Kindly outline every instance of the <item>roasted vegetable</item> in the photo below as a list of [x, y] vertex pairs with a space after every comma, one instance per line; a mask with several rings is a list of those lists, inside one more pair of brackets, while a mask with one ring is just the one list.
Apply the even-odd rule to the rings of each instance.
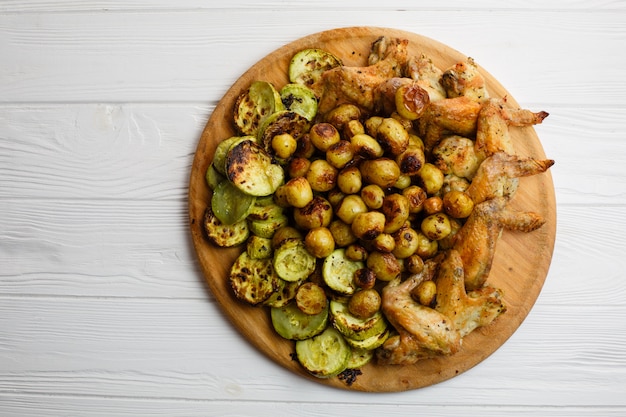
[[296, 340], [301, 340], [308, 339], [322, 332], [327, 327], [328, 319], [328, 305], [324, 308], [318, 314], [310, 315], [303, 312], [298, 307], [295, 302], [291, 302], [279, 308], [272, 308], [270, 313], [272, 324], [276, 332], [285, 339]]
[[251, 140], [245, 140], [238, 143], [229, 150], [226, 157], [225, 166], [227, 178], [238, 188], [243, 192], [252, 196], [266, 196], [271, 194], [284, 182], [284, 172], [281, 166], [273, 162], [269, 154], [258, 145]]
[[283, 279], [287, 281], [301, 281], [305, 279], [314, 271], [316, 263], [315, 257], [308, 252], [303, 241], [299, 239], [291, 238], [281, 243], [281, 245], [275, 249], [273, 259], [273, 264], [277, 274]]
[[284, 110], [280, 95], [271, 83], [263, 81], [254, 81], [246, 91], [237, 97], [234, 109], [234, 121], [236, 126], [241, 133], [245, 135], [256, 135], [259, 127], [265, 118], [277, 111]]
[[314, 119], [317, 113], [318, 102], [314, 92], [304, 84], [291, 83], [284, 86], [280, 91], [280, 96], [283, 104], [286, 109], [293, 111], [301, 115], [311, 122]]
[[331, 300], [329, 313], [331, 322], [338, 331], [346, 337], [355, 340], [364, 340], [383, 332], [388, 325], [381, 311], [378, 310], [368, 318], [360, 318], [351, 314], [347, 304], [339, 301]]
[[279, 276], [273, 271], [271, 259], [267, 258], [263, 259], [252, 259], [245, 250], [238, 257], [230, 269], [229, 282], [232, 289], [237, 298], [252, 305], [256, 305], [261, 303], [270, 297], [279, 287]]
[[230, 181], [222, 181], [215, 189], [211, 200], [211, 204], [213, 212], [218, 219], [225, 225], [231, 225], [239, 222], [245, 220], [252, 210], [256, 200], [256, 197], [250, 195], [242, 192], [239, 188], [235, 187]]
[[333, 251], [332, 254], [326, 257], [323, 263], [322, 270], [322, 275], [325, 283], [333, 290], [341, 294], [349, 295], [354, 293], [357, 288], [354, 279], [354, 275], [356, 271], [364, 267], [364, 263], [357, 261], [352, 261], [345, 256], [345, 249], [340, 248]]
[[307, 371], [313, 375], [320, 378], [328, 378], [337, 375], [347, 368], [351, 354], [351, 349], [340, 333], [331, 327], [327, 327], [321, 334], [305, 340], [296, 341], [296, 352], [298, 360]]
[[322, 72], [341, 65], [342, 63], [340, 59], [329, 52], [319, 49], [312, 48], [302, 50], [294, 54], [290, 62], [288, 70], [288, 75], [290, 82], [310, 86], [320, 79]]
[[231, 225], [225, 225], [217, 218], [210, 207], [207, 207], [203, 219], [203, 228], [205, 231], [207, 238], [217, 246], [226, 247], [231, 247], [236, 246], [245, 242], [250, 234], [247, 222], [244, 220]]

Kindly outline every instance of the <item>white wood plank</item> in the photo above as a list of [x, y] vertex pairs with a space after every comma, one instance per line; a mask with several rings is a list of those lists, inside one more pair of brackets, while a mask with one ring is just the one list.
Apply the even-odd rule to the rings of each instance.
[[[166, 0], [99, 1], [65, 0], [61, 1], [35, 0], [22, 1], [18, 0], [4, 0], [0, 6], [0, 12], [12, 13], [25, 12], [108, 11], [164, 10], [168, 11], [180, 9], [214, 9], [223, 8], [227, 5], [222, 1], [180, 0], [174, 3]], [[393, 7], [404, 10], [453, 10], [461, 8], [468, 10], [479, 10], [487, 8], [494, 10], [534, 11], [543, 9], [584, 10], [624, 10], [624, 3], [617, 0], [597, 0], [577, 1], [559, 0], [541, 1], [537, 0], [529, 1], [510, 1], [504, 2], [496, 0], [481, 1], [469, 3], [461, 0], [438, 2], [433, 5], [427, 5], [410, 0], [393, 1]], [[309, 5], [288, 0], [262, 1], [234, 0], [227, 3], [229, 9], [251, 8], [260, 9], [307, 9]], [[327, 10], [334, 8], [356, 8], [370, 10], [378, 10], [382, 8], [380, 4], [364, 3], [358, 0], [352, 0], [342, 1], [340, 5], [335, 1], [331, 0], [318, 0], [315, 4], [315, 8]]]
[[[563, 417], [588, 417], [590, 412], [589, 407], [552, 407], [548, 409], [538, 406], [502, 406], [492, 405], [452, 406], [443, 404], [423, 405], [390, 405], [346, 403], [342, 404], [329, 404], [322, 402], [310, 403], [285, 401], [277, 402], [270, 401], [256, 402], [217, 401], [213, 400], [201, 401], [179, 401], [168, 399], [139, 399], [88, 397], [20, 395], [0, 395], [0, 409], [5, 417], [57, 417], [61, 415], [79, 415], [83, 417], [116, 417], [120, 416], [147, 417], [171, 416], [182, 417], [197, 417], [218, 416], [223, 417], [246, 416], [278, 416], [293, 415], [301, 417], [335, 416], [356, 417], [370, 416], [403, 417], [410, 415], [435, 415], [441, 417], [471, 416], [492, 417], [536, 417], [540, 416]], [[593, 410], [593, 416], [622, 417], [626, 411], [625, 407], [603, 407]]]
[[[95, 104], [40, 105], [4, 105], [0, 109], [0, 199], [26, 198], [83, 199], [99, 200], [106, 199], [186, 199], [190, 168], [200, 135], [213, 108], [202, 104], [168, 104]], [[559, 204], [626, 204], [626, 173], [623, 161], [626, 157], [626, 143], [617, 132], [626, 131], [626, 120], [623, 108], [605, 108], [535, 105], [533, 110], [547, 110], [551, 115], [536, 129], [547, 156], [556, 160], [551, 172]]]
[[142, 300], [3, 297], [0, 307], [0, 325], [5, 331], [0, 335], [1, 357], [4, 365], [0, 371], [0, 393], [5, 394], [129, 398], [164, 398], [193, 401], [204, 400], [271, 401], [386, 404], [405, 405], [435, 405], [444, 403], [451, 406], [488, 405], [620, 407], [626, 406], [623, 390], [626, 385], [626, 369], [623, 351], [626, 347], [626, 326], [621, 319], [626, 313], [625, 307], [537, 306], [516, 334], [495, 354], [471, 370], [453, 379], [417, 392], [374, 396], [364, 393], [346, 393], [304, 379], [288, 372], [264, 358], [223, 323], [221, 316], [210, 303], [191, 300]]
[[[624, 41], [620, 34], [624, 19], [623, 13], [598, 11], [593, 13], [555, 11], [535, 12], [530, 20], [526, 14], [501, 11], [468, 12], [464, 10], [446, 11], [384, 10], [375, 13], [351, 9], [347, 12], [328, 13], [322, 10], [294, 11], [214, 9], [167, 13], [51, 13], [39, 15], [35, 26], [30, 14], [10, 14], [0, 16], [0, 36], [4, 53], [15, 58], [0, 62], [0, 102], [59, 101], [63, 102], [188, 101], [217, 100], [239, 75], [267, 53], [301, 36], [336, 27], [360, 25], [387, 26], [416, 31], [445, 43], [473, 57], [505, 85], [518, 100], [524, 103], [560, 103], [595, 104], [608, 106], [623, 104], [626, 86], [620, 71], [626, 64], [626, 56], [604, 52], [623, 50]], [[579, 65], [582, 58], [587, 65]], [[570, 41], [575, 34], [577, 42]]]

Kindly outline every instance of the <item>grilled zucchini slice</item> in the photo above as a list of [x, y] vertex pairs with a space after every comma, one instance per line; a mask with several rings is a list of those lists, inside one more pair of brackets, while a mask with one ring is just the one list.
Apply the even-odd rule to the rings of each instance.
[[391, 333], [391, 329], [388, 325], [384, 331], [378, 334], [373, 335], [363, 340], [357, 340], [345, 337], [346, 341], [353, 349], [364, 350], [374, 350], [383, 344], [389, 337]]
[[374, 351], [370, 350], [355, 348], [351, 348], [351, 354], [346, 365], [346, 369], [356, 369], [360, 368], [364, 366], [372, 360], [374, 356]]
[[377, 311], [373, 316], [365, 319], [358, 318], [349, 312], [347, 304], [340, 301], [330, 300], [330, 318], [333, 325], [336, 329], [346, 337], [355, 340], [365, 340], [373, 336], [382, 333], [387, 327], [387, 323], [381, 311]]
[[345, 257], [345, 248], [337, 248], [329, 256], [324, 259], [322, 270], [323, 279], [330, 288], [340, 294], [346, 295], [350, 295], [355, 292], [357, 287], [354, 280], [354, 273], [365, 266], [363, 262], [359, 261], [353, 261]]
[[212, 195], [211, 204], [213, 212], [218, 219], [225, 225], [231, 225], [239, 222], [245, 220], [251, 211], [255, 204], [256, 197], [243, 193], [229, 181], [222, 181], [216, 187]]
[[281, 279], [279, 281], [279, 289], [274, 292], [271, 296], [262, 303], [265, 306], [277, 308], [280, 308], [285, 306], [292, 301], [295, 297], [298, 289], [301, 284], [302, 283], [298, 281], [294, 282], [288, 282]]
[[207, 169], [205, 177], [207, 184], [211, 190], [215, 190], [219, 183], [225, 180], [225, 177], [217, 171], [212, 162]]
[[271, 239], [261, 237], [253, 235], [248, 238], [246, 245], [246, 250], [250, 258], [255, 259], [262, 259], [271, 258], [273, 254], [272, 242]]
[[209, 205], [205, 211], [203, 221], [203, 227], [209, 241], [220, 247], [233, 247], [242, 244], [248, 239], [250, 232], [247, 222], [245, 220], [231, 225], [224, 225], [215, 215]]
[[262, 125], [259, 129], [257, 135], [257, 141], [263, 148], [267, 152], [273, 152], [271, 144], [273, 137], [282, 134], [288, 133], [297, 141], [310, 129], [310, 121], [305, 117], [294, 111], [283, 110], [275, 113], [266, 118]]
[[271, 259], [252, 259], [245, 250], [237, 258], [231, 268], [229, 278], [230, 285], [237, 298], [252, 305], [256, 305], [261, 303], [270, 297], [279, 287], [279, 278], [275, 273], [273, 269]]
[[296, 352], [298, 360], [309, 373], [320, 378], [329, 378], [337, 375], [346, 369], [351, 355], [351, 349], [344, 339], [342, 335], [332, 327], [328, 327], [320, 334], [308, 339], [296, 342]]
[[289, 220], [287, 216], [283, 214], [281, 214], [266, 220], [256, 220], [248, 219], [248, 223], [251, 233], [257, 236], [267, 238], [272, 238], [275, 232], [280, 228], [287, 225]]
[[226, 177], [238, 188], [246, 194], [254, 196], [267, 196], [273, 193], [284, 181], [284, 171], [282, 167], [273, 161], [270, 155], [252, 140], [246, 139], [236, 144], [230, 148], [226, 156], [225, 165]]
[[279, 277], [287, 281], [301, 281], [306, 279], [314, 272], [316, 265], [316, 258], [307, 251], [302, 240], [295, 238], [288, 238], [280, 246], [275, 249], [273, 259], [273, 265]]
[[218, 173], [224, 176], [226, 175], [226, 171], [225, 167], [226, 161], [226, 157], [228, 153], [232, 146], [244, 140], [251, 140], [255, 141], [257, 139], [252, 136], [234, 136], [220, 142], [217, 146], [213, 157], [212, 164], [211, 164]]
[[273, 327], [280, 336], [286, 339], [295, 340], [302, 340], [307, 339], [319, 334], [327, 328], [328, 320], [328, 306], [319, 313], [314, 315], [308, 315], [301, 311], [293, 301], [281, 307], [274, 307], [270, 309], [270, 314]]
[[284, 109], [279, 92], [275, 88], [271, 83], [264, 81], [253, 81], [248, 89], [237, 98], [234, 109], [234, 121], [236, 126], [240, 132], [245, 135], [256, 135], [257, 131], [264, 119], [273, 113]]
[[331, 53], [320, 49], [310, 48], [297, 52], [292, 58], [289, 65], [288, 72], [289, 79], [291, 83], [297, 83], [310, 86], [319, 80], [324, 72], [328, 70], [342, 65], [342, 61], [337, 57]]
[[315, 117], [317, 113], [318, 101], [313, 91], [308, 86], [301, 84], [291, 83], [284, 86], [280, 91], [281, 99], [285, 109], [295, 112], [305, 117], [307, 120], [312, 121]]

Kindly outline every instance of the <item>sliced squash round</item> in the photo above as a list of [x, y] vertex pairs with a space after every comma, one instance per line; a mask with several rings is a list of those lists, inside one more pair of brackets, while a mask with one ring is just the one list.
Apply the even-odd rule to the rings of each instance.
[[231, 147], [240, 142], [244, 140], [256, 140], [256, 138], [252, 136], [234, 136], [221, 141], [217, 146], [213, 157], [212, 164], [211, 164], [217, 172], [222, 175], [226, 175], [226, 171], [225, 167], [226, 161], [226, 157]]
[[308, 315], [301, 311], [293, 301], [281, 307], [274, 307], [270, 309], [270, 314], [273, 327], [280, 336], [286, 339], [295, 340], [302, 340], [307, 339], [319, 334], [327, 327], [328, 321], [328, 306], [319, 313], [314, 315]]
[[272, 194], [284, 181], [285, 174], [283, 168], [278, 164], [274, 162], [269, 154], [252, 140], [243, 140], [230, 148], [226, 156], [225, 166], [226, 176], [232, 183], [244, 193], [253, 196], [266, 196]]
[[364, 340], [381, 333], [387, 328], [387, 323], [381, 311], [377, 311], [374, 315], [368, 318], [364, 319], [359, 318], [353, 315], [349, 312], [347, 304], [340, 301], [330, 300], [330, 318], [333, 325], [338, 331], [348, 338], [356, 340]]
[[309, 277], [315, 271], [316, 263], [316, 258], [307, 251], [302, 240], [295, 238], [288, 238], [280, 246], [275, 249], [273, 259], [273, 264], [278, 276], [287, 281], [301, 281]]
[[374, 356], [374, 351], [370, 350], [355, 348], [351, 348], [351, 354], [347, 363], [346, 369], [356, 369], [360, 368], [364, 366], [372, 360]]
[[320, 378], [329, 378], [337, 375], [346, 369], [351, 355], [351, 349], [341, 334], [331, 327], [327, 327], [321, 334], [308, 339], [296, 342], [296, 352], [298, 360], [309, 373]]
[[251, 233], [257, 236], [267, 238], [272, 238], [274, 234], [278, 229], [287, 225], [290, 219], [284, 214], [280, 214], [265, 220], [260, 220], [248, 219], [248, 224]]
[[231, 225], [239, 222], [245, 220], [251, 211], [255, 204], [256, 197], [243, 193], [240, 189], [236, 187], [229, 181], [222, 181], [216, 186], [211, 199], [211, 204], [213, 212], [218, 219], [224, 224]]
[[274, 137], [281, 134], [289, 134], [297, 141], [310, 129], [310, 121], [302, 115], [294, 111], [284, 110], [275, 113], [266, 118], [262, 125], [259, 129], [257, 135], [257, 141], [263, 148], [266, 152], [273, 152], [271, 144]]
[[292, 301], [295, 297], [298, 289], [301, 284], [302, 283], [298, 281], [294, 282], [288, 282], [281, 279], [279, 281], [279, 288], [267, 299], [262, 303], [265, 306], [277, 308], [280, 308], [285, 306]]
[[249, 238], [250, 232], [247, 222], [245, 220], [231, 225], [225, 225], [216, 217], [209, 204], [205, 211], [203, 221], [203, 228], [209, 241], [218, 246], [223, 247], [233, 247], [244, 243]]
[[374, 350], [382, 345], [389, 337], [392, 331], [388, 325], [384, 331], [378, 334], [375, 334], [363, 340], [358, 340], [345, 337], [347, 343], [354, 349], [370, 350]]
[[225, 177], [217, 171], [212, 162], [207, 169], [205, 176], [205, 181], [206, 179], [207, 184], [211, 190], [215, 190], [219, 183], [225, 180]]
[[235, 261], [230, 270], [229, 281], [231, 287], [237, 298], [252, 305], [256, 305], [261, 303], [270, 297], [279, 287], [279, 278], [275, 273], [273, 269], [271, 259], [253, 259], [244, 250]]
[[283, 105], [288, 110], [293, 111], [305, 117], [307, 120], [312, 121], [315, 117], [317, 113], [318, 101], [313, 91], [308, 87], [302, 84], [291, 83], [286, 85], [280, 90], [280, 94]]
[[245, 135], [256, 135], [257, 131], [264, 119], [273, 113], [284, 109], [279, 92], [275, 88], [271, 83], [264, 81], [254, 81], [245, 92], [238, 96], [234, 109], [234, 121], [236, 126], [240, 132]]
[[313, 48], [298, 51], [291, 59], [288, 70], [289, 81], [293, 83], [298, 83], [310, 86], [320, 79], [323, 73], [328, 70], [342, 65], [342, 61], [337, 57], [331, 53], [324, 50]]
[[344, 295], [350, 295], [354, 293], [357, 287], [354, 279], [354, 275], [357, 270], [364, 268], [365, 264], [360, 261], [352, 261], [346, 257], [344, 248], [339, 248], [334, 250], [331, 254], [325, 258], [322, 267], [322, 275], [325, 282], [332, 290]]

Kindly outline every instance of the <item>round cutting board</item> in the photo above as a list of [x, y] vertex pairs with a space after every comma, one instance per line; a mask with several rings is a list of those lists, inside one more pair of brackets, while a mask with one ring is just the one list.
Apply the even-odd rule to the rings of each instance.
[[[189, 209], [191, 234], [200, 265], [207, 283], [227, 318], [248, 341], [276, 363], [304, 377], [329, 386], [350, 390], [373, 392], [394, 392], [420, 388], [447, 380], [477, 365], [500, 347], [518, 328], [536, 301], [545, 280], [552, 257], [555, 237], [556, 215], [554, 190], [550, 172], [521, 179], [519, 189], [511, 203], [514, 208], [540, 213], [547, 221], [544, 226], [531, 233], [504, 232], [498, 244], [488, 284], [502, 290], [508, 310], [490, 325], [476, 330], [464, 338], [461, 351], [451, 356], [424, 360], [409, 366], [381, 366], [373, 362], [362, 368], [362, 372], [351, 385], [338, 378], [322, 379], [309, 376], [292, 356], [295, 344], [275, 334], [270, 321], [268, 309], [246, 305], [235, 299], [228, 285], [227, 278], [231, 264], [243, 248], [224, 249], [213, 246], [205, 239], [202, 228], [203, 214], [210, 200], [210, 192], [205, 181], [205, 173], [212, 159], [215, 148], [220, 141], [235, 135], [232, 120], [232, 112], [235, 99], [255, 80], [269, 81], [279, 88], [288, 82], [286, 74], [290, 59], [297, 51], [307, 48], [319, 48], [329, 51], [342, 59], [345, 66], [365, 66], [371, 43], [381, 36], [409, 39], [409, 54], [426, 53], [439, 68], [445, 69], [468, 58], [459, 52], [434, 40], [412, 33], [393, 29], [369, 27], [351, 27], [320, 32], [292, 42], [271, 53], [255, 64], [234, 83], [214, 109], [200, 139], [192, 166], [189, 188]], [[543, 149], [534, 129], [530, 127], [510, 129], [518, 155], [545, 158]], [[491, 97], [507, 97], [511, 106], [518, 106], [512, 96], [487, 72], [481, 68], [481, 72], [486, 79]]]

